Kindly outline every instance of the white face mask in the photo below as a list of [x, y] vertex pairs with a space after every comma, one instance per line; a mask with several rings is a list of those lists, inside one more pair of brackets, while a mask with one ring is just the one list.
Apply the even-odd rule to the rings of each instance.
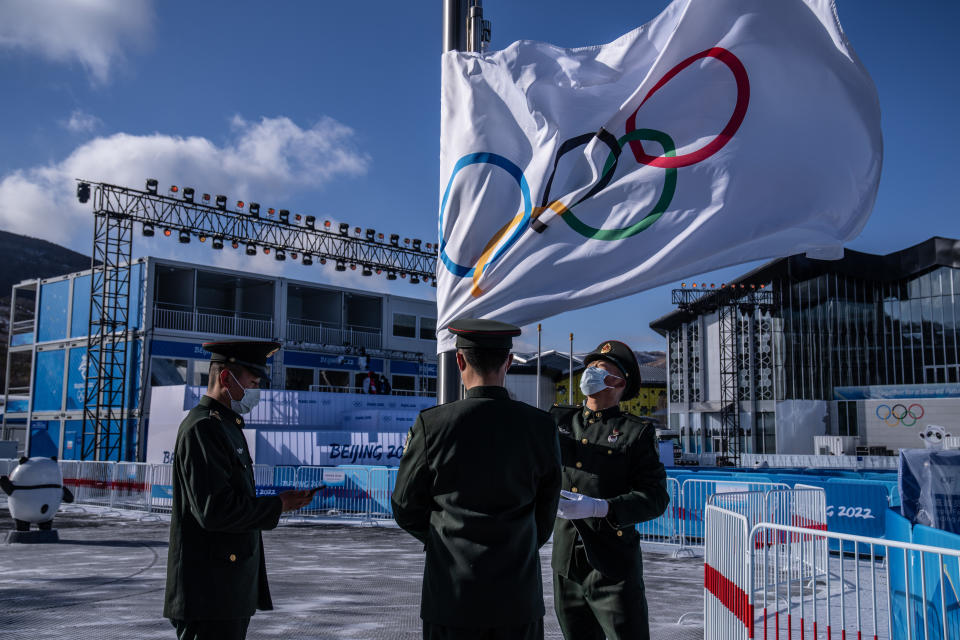
[[613, 388], [605, 383], [606, 377], [612, 377], [618, 379], [622, 379], [598, 367], [591, 366], [586, 369], [581, 377], [580, 384], [580, 388], [584, 395], [589, 396], [598, 393], [607, 388]]
[[[228, 392], [231, 402], [231, 409], [238, 414], [247, 414], [258, 404], [260, 397], [260, 391], [258, 387], [253, 389], [243, 389], [243, 397], [239, 400], [234, 400], [228, 388]], [[228, 371], [238, 386], [243, 387], [229, 369]]]

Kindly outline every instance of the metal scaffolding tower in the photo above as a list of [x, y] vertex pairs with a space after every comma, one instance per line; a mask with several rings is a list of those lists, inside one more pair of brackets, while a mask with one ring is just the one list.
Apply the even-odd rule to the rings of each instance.
[[129, 393], [128, 362], [134, 348], [131, 343], [138, 337], [130, 328], [131, 271], [134, 224], [140, 224], [145, 235], [153, 235], [158, 230], [183, 242], [195, 237], [215, 250], [238, 249], [249, 255], [271, 252], [277, 260], [298, 259], [305, 265], [335, 263], [337, 272], [359, 266], [363, 275], [384, 274], [391, 281], [401, 277], [413, 284], [435, 282], [437, 256], [434, 244], [380, 234], [341, 223], [335, 227], [328, 220], [318, 225], [315, 216], [292, 214], [287, 210], [266, 209], [262, 214], [259, 203], [239, 203], [228, 209], [226, 196], [196, 196], [194, 189], [171, 187], [170, 194], [158, 194], [156, 180], [148, 180], [146, 190], [80, 180], [77, 193], [81, 203], [88, 202], [93, 187], [94, 238], [91, 265], [91, 300], [87, 346], [82, 443], [83, 459], [119, 460], [124, 458], [122, 435], [128, 420], [143, 420], [140, 408]]
[[739, 384], [740, 350], [741, 339], [739, 317], [740, 313], [751, 313], [758, 307], [765, 310], [773, 308], [774, 299], [773, 292], [769, 289], [743, 285], [725, 285], [718, 289], [692, 288], [673, 289], [672, 294], [672, 303], [682, 310], [698, 313], [718, 312], [721, 403], [720, 415], [721, 425], [721, 449], [718, 464], [738, 466], [744, 449], [744, 434], [740, 424]]

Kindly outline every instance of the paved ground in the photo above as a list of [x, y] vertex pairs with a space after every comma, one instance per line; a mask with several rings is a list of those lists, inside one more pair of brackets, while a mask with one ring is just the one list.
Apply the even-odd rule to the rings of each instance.
[[[56, 545], [0, 545], [0, 638], [7, 640], [82, 638], [95, 640], [173, 638], [172, 627], [161, 616], [169, 524], [164, 521], [141, 522], [129, 514], [109, 515], [71, 512], [58, 515], [56, 523], [62, 541]], [[268, 568], [276, 610], [259, 614], [251, 621], [250, 639], [414, 639], [420, 637], [419, 603], [423, 556], [418, 542], [393, 526], [364, 527], [335, 523], [319, 524], [287, 524], [264, 534]], [[653, 639], [702, 638], [702, 559], [676, 559], [649, 550], [645, 555], [645, 570]], [[545, 622], [546, 638], [561, 638], [552, 607], [548, 545], [542, 550], [547, 614]], [[8, 512], [0, 507], [0, 532], [12, 525]], [[685, 613], [693, 613], [695, 626], [677, 626], [678, 619]]]

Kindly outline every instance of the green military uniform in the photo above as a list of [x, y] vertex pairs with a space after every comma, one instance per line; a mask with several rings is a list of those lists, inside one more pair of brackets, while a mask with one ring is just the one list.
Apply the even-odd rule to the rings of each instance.
[[560, 491], [560, 457], [554, 424], [546, 412], [510, 398], [505, 388], [497, 386], [475, 386], [468, 390], [465, 399], [422, 411], [409, 432], [392, 499], [396, 523], [423, 542], [426, 550], [421, 609], [425, 638], [542, 638], [544, 609], [538, 549], [550, 539]]
[[180, 638], [244, 638], [249, 619], [257, 609], [270, 610], [272, 605], [267, 579], [261, 530], [277, 527], [283, 504], [278, 496], [256, 498], [252, 461], [242, 429], [245, 424], [241, 416], [209, 396], [203, 396], [182, 422], [176, 440], [173, 465], [173, 500], [170, 531], [164, 616], [172, 620]]
[[[606, 517], [574, 520], [556, 519], [552, 559], [555, 610], [565, 637], [569, 640], [641, 640], [649, 638], [647, 609], [642, 574], [642, 555], [635, 524], [660, 517], [669, 503], [665, 470], [659, 459], [654, 428], [616, 406], [594, 412], [584, 407], [556, 405], [551, 410], [559, 436], [563, 468], [563, 488], [568, 491], [606, 500], [609, 506]], [[627, 389], [622, 399], [629, 399], [639, 386], [639, 369], [630, 351], [614, 362], [627, 374]]]

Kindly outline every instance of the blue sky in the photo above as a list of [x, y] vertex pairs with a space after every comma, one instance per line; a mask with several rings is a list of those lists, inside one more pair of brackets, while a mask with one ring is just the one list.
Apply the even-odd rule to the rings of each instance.
[[[205, 191], [428, 240], [435, 239], [438, 187], [441, 2], [373, 3], [142, 0], [34, 1], [0, 3], [0, 87], [0, 229], [41, 237], [89, 254], [91, 231], [89, 210], [75, 203], [73, 177], [140, 186], [147, 176]], [[957, 120], [959, 39], [950, 33], [960, 21], [960, 4], [951, 0], [837, 0], [837, 10], [848, 37], [877, 85], [882, 111], [885, 150], [883, 174], [874, 214], [851, 248], [882, 254], [937, 236], [960, 237], [953, 196], [960, 128]], [[667, 1], [486, 0], [485, 13], [493, 23], [493, 48], [499, 49], [518, 39], [542, 40], [568, 47], [605, 43], [655, 17]], [[565, 349], [572, 330], [578, 352], [613, 336], [640, 349], [664, 349], [664, 341], [647, 327], [650, 321], [670, 311], [669, 286], [544, 320], [543, 347]], [[136, 238], [135, 252], [266, 272], [428, 298], [435, 289], [311, 268], [212, 252], [194, 242], [186, 249], [170, 240]], [[745, 265], [696, 278], [721, 282], [754, 266]], [[520, 347], [536, 345], [535, 328], [526, 330]]]

